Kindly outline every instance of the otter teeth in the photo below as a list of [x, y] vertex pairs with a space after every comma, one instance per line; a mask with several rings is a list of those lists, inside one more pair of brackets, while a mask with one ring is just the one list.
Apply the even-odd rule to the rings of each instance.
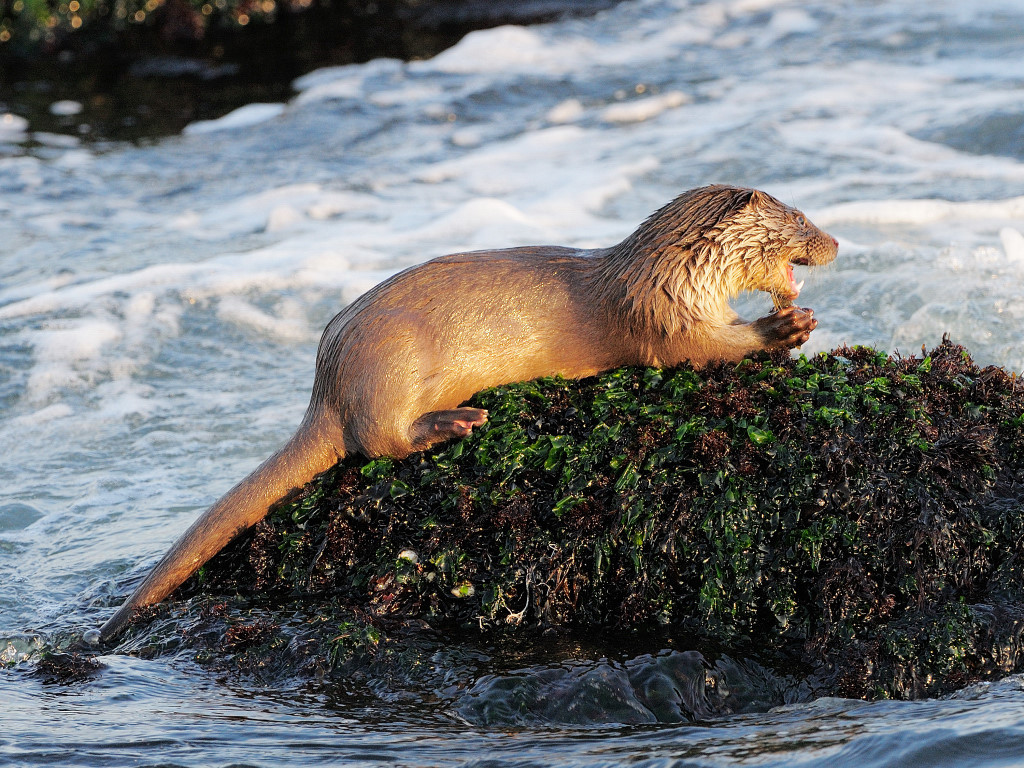
[[801, 291], [804, 285], [805, 281], [806, 280], [802, 280], [798, 283], [794, 284], [794, 289], [797, 294]]

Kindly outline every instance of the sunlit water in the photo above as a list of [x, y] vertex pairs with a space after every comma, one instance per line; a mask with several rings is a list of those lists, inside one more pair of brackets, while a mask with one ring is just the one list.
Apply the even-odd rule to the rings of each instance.
[[[1017, 0], [852, 2], [630, 1], [593, 19], [475, 33], [433, 60], [408, 64], [383, 61], [310, 74], [290, 104], [255, 107], [149, 147], [85, 147], [61, 137], [35, 135], [15, 116], [0, 117], [0, 654], [10, 663], [102, 622], [130, 585], [199, 512], [289, 435], [306, 405], [319, 330], [344, 303], [399, 268], [454, 250], [545, 242], [583, 246], [610, 245], [680, 191], [715, 180], [760, 187], [801, 208], [841, 241], [839, 260], [828, 270], [808, 274], [802, 300], [821, 320], [805, 352], [856, 342], [912, 353], [950, 333], [983, 363], [1024, 370], [1024, 6]], [[185, 659], [142, 660], [112, 653], [91, 680], [65, 685], [47, 683], [24, 664], [0, 676], [0, 763], [69, 765], [210, 764], [595, 765], [1012, 765], [1024, 763], [1024, 692], [1017, 677], [948, 700], [912, 703], [810, 702], [694, 724], [581, 723], [548, 710], [507, 719], [478, 707], [481, 684], [468, 673], [433, 699], [358, 688], [276, 689], [215, 677]], [[766, 299], [743, 301], [747, 314], [766, 310]]]

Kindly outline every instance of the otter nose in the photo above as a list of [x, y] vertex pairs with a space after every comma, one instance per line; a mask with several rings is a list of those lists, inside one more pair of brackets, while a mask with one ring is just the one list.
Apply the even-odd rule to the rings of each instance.
[[832, 236], [830, 236], [830, 238], [833, 244], [837, 249], [838, 247], [838, 243], [837, 239]]

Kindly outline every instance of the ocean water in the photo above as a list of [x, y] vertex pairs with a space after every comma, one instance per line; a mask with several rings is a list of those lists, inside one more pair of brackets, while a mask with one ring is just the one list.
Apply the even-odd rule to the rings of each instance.
[[[0, 115], [0, 655], [0, 764], [126, 765], [687, 766], [1024, 766], [1024, 693], [1020, 676], [970, 688], [946, 700], [913, 702], [801, 701], [757, 712], [681, 721], [640, 703], [615, 711], [594, 705], [588, 684], [568, 685], [573, 706], [508, 715], [475, 705], [495, 687], [485, 660], [452, 662], [433, 690], [400, 691], [359, 682], [279, 686], [215, 675], [186, 657], [143, 659], [117, 652], [99, 657], [102, 667], [83, 681], [57, 684], [32, 671], [41, 649], [67, 647], [83, 630], [97, 626], [196, 515], [279, 445], [296, 426], [308, 400], [317, 340], [326, 321], [355, 296], [398, 269], [453, 251], [545, 242], [587, 247], [614, 243], [680, 191], [714, 181], [759, 187], [800, 208], [841, 242], [836, 264], [807, 274], [800, 303], [814, 308], [820, 324], [803, 351], [810, 353], [848, 342], [913, 353], [949, 334], [983, 363], [1024, 371], [1024, 5], [1018, 0], [806, 0], [632, 0], [590, 19], [476, 32], [432, 60], [408, 63], [386, 60], [310, 73], [287, 104], [253, 105], [149, 146], [93, 145], [37, 132], [19, 115]], [[602, 661], [580, 648], [578, 658], [508, 670], [506, 679], [609, 679], [645, 659]], [[770, 306], [764, 296], [738, 303], [752, 317]]]

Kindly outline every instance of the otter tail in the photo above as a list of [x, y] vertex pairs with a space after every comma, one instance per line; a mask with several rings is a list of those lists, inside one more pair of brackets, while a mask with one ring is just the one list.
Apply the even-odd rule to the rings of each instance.
[[310, 481], [318, 474], [332, 467], [344, 453], [340, 430], [330, 428], [325, 419], [308, 414], [303, 424], [285, 445], [227, 493], [194, 522], [155, 566], [145, 579], [100, 630], [100, 639], [105, 642], [116, 638], [137, 609], [161, 601], [239, 534], [261, 520], [273, 505]]

